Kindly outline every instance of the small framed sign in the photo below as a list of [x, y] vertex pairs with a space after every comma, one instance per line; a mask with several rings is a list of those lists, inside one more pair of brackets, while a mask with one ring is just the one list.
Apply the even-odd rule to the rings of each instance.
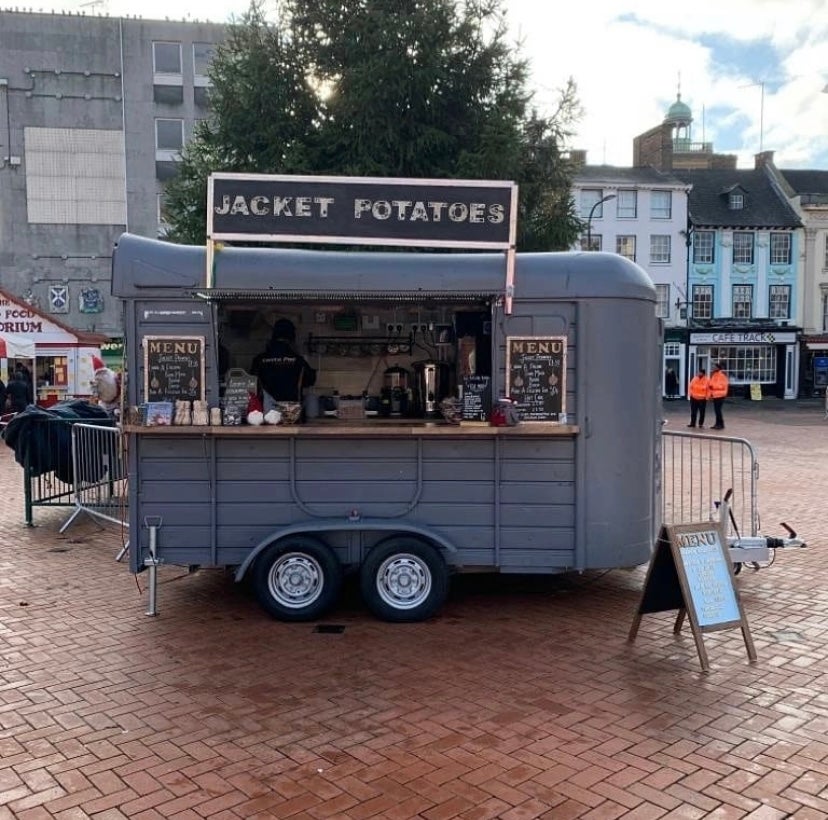
[[662, 526], [648, 569], [641, 600], [629, 634], [629, 641], [634, 641], [643, 614], [679, 610], [673, 633], [680, 632], [685, 616], [689, 619], [703, 671], [709, 671], [709, 663], [702, 637], [702, 633], [738, 627], [741, 629], [749, 660], [754, 662], [757, 656], [743, 609], [735, 585], [735, 578], [722, 527], [716, 521], [696, 524]]
[[144, 354], [144, 401], [149, 402], [158, 401], [195, 400], [205, 401], [205, 338], [201, 336], [144, 336], [143, 340]]

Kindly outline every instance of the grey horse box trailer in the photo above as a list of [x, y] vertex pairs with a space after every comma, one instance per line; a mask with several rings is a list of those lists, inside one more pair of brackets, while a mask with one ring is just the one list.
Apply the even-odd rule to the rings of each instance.
[[123, 427], [128, 439], [130, 558], [133, 573], [165, 564], [235, 568], [237, 581], [250, 576], [260, 602], [273, 616], [287, 620], [316, 619], [335, 604], [344, 573], [356, 572], [367, 607], [378, 617], [392, 621], [421, 620], [436, 612], [445, 599], [451, 572], [549, 573], [635, 566], [648, 561], [658, 523], [657, 487], [660, 438], [659, 365], [661, 326], [655, 315], [655, 288], [645, 272], [621, 256], [599, 253], [517, 254], [512, 312], [504, 311], [504, 256], [496, 253], [387, 253], [227, 247], [216, 254], [211, 289], [205, 289], [206, 248], [179, 246], [123, 234], [114, 252], [112, 288], [125, 304], [126, 402], [132, 407], [144, 401], [146, 339], [155, 336], [203, 338], [205, 397], [210, 406], [219, 406], [220, 314], [228, 308], [298, 310], [307, 305], [337, 306], [350, 313], [366, 305], [482, 310], [490, 317], [491, 374], [494, 396], [505, 393], [506, 337], [566, 337], [565, 416], [561, 423], [522, 423], [513, 427], [469, 426], [402, 420], [315, 423], [268, 427], [237, 426]]

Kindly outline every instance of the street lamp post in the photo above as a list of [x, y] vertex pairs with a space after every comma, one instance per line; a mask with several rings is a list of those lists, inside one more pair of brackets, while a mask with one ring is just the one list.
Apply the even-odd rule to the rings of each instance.
[[587, 221], [587, 251], [591, 251], [591, 225], [594, 214], [597, 208], [606, 202], [616, 198], [617, 194], [608, 194], [593, 204], [589, 213]]

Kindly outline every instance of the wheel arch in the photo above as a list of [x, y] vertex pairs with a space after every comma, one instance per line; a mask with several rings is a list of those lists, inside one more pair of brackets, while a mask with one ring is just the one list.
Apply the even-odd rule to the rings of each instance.
[[415, 522], [380, 519], [370, 519], [348, 520], [337, 519], [333, 520], [317, 520], [301, 522], [277, 529], [253, 547], [242, 563], [237, 569], [234, 577], [237, 582], [242, 580], [259, 555], [272, 544], [286, 537], [296, 535], [305, 535], [318, 538], [322, 533], [345, 532], [384, 532], [388, 534], [382, 541], [399, 534], [403, 534], [418, 537], [434, 545], [443, 555], [448, 565], [455, 570], [461, 568], [458, 549], [450, 540], [432, 528]]

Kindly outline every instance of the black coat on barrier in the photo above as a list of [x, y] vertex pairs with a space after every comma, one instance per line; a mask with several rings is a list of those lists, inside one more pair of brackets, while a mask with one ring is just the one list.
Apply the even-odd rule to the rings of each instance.
[[31, 477], [53, 472], [62, 482], [73, 483], [71, 431], [71, 422], [89, 422], [106, 426], [115, 426], [115, 421], [103, 408], [81, 400], [70, 400], [55, 404], [49, 408], [29, 407], [16, 415], [3, 430], [2, 437], [6, 444], [13, 449], [17, 463], [24, 467], [28, 463]]

